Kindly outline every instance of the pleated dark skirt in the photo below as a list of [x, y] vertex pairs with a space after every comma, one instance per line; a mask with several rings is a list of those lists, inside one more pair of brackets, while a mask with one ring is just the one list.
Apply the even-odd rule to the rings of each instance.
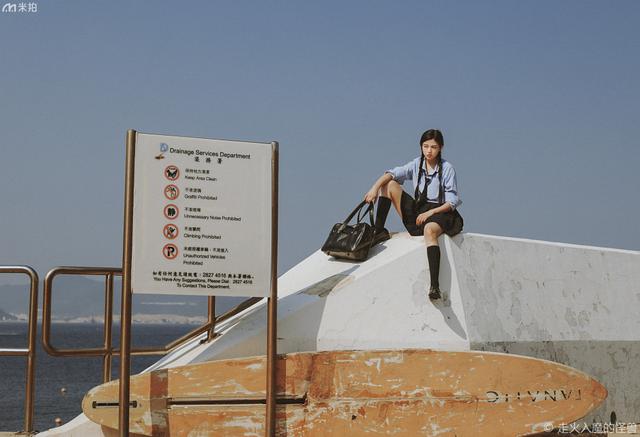
[[426, 223], [433, 222], [437, 223], [448, 236], [453, 236], [462, 231], [464, 221], [457, 210], [450, 211], [441, 213], [437, 213], [428, 218], [426, 222], [419, 226], [415, 223], [418, 215], [431, 209], [439, 207], [440, 203], [420, 202], [417, 201], [410, 195], [404, 191], [401, 198], [401, 204], [402, 220], [405, 227], [412, 236], [424, 235], [424, 227]]

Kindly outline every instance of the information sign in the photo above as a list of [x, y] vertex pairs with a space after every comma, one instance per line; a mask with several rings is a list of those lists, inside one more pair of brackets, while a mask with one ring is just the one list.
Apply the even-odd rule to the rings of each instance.
[[132, 273], [132, 292], [137, 293], [242, 296], [266, 297], [270, 294], [272, 251], [272, 161], [276, 144], [192, 138], [136, 133], [134, 169]]

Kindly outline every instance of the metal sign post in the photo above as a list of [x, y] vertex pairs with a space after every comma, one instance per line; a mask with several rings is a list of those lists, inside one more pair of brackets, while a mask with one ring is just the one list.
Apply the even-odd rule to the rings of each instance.
[[276, 430], [276, 408], [277, 404], [276, 393], [276, 388], [277, 342], [277, 253], [278, 231], [278, 175], [279, 171], [278, 166], [279, 161], [278, 148], [278, 144], [274, 142], [272, 145], [273, 150], [272, 167], [273, 182], [272, 185], [272, 241], [271, 270], [271, 285], [270, 296], [268, 299], [267, 344], [267, 376], [266, 399], [266, 436], [274, 437]]
[[147, 134], [129, 130], [127, 134], [127, 151], [125, 189], [125, 217], [123, 251], [123, 279], [119, 411], [120, 436], [128, 436], [129, 430], [131, 318], [132, 293], [156, 293], [188, 295], [268, 297], [265, 431], [268, 436], [275, 436], [276, 400], [276, 375], [277, 269], [278, 177], [278, 143], [255, 143]]
[[122, 282], [120, 347], [119, 398], [119, 429], [121, 437], [129, 437], [129, 403], [130, 395], [129, 391], [130, 375], [131, 322], [132, 297], [131, 278], [133, 211], [134, 180], [136, 131], [131, 129], [127, 132], [126, 147], [125, 196], [124, 221], [123, 256], [123, 278]]

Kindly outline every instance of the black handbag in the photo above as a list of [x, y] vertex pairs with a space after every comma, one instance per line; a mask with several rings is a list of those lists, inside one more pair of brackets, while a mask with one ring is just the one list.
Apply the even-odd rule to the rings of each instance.
[[[368, 203], [364, 200], [350, 214], [343, 223], [336, 223], [331, 230], [330, 233], [321, 250], [328, 255], [338, 258], [359, 261], [365, 260], [373, 243], [375, 230], [374, 226], [373, 209], [373, 204], [369, 203], [367, 207], [362, 214], [363, 207]], [[356, 222], [353, 226], [348, 224], [357, 213]], [[362, 221], [367, 212], [369, 216], [369, 223]]]

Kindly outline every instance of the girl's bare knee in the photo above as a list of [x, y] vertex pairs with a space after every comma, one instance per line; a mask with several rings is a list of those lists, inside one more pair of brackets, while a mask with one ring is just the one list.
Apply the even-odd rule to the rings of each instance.
[[424, 231], [425, 237], [427, 237], [433, 240], [437, 240], [437, 239], [441, 233], [438, 225], [436, 224], [429, 223], [425, 226]]
[[401, 188], [400, 184], [394, 180], [392, 180], [388, 182], [385, 187], [390, 190], [395, 190], [393, 189]]
[[393, 198], [398, 197], [401, 195], [402, 191], [402, 187], [400, 184], [393, 180], [391, 180], [385, 187], [387, 191], [388, 195], [387, 197], [391, 197]]
[[392, 180], [380, 188], [379, 193], [380, 196], [392, 199], [396, 198], [398, 194], [402, 189], [400, 185], [396, 181]]

